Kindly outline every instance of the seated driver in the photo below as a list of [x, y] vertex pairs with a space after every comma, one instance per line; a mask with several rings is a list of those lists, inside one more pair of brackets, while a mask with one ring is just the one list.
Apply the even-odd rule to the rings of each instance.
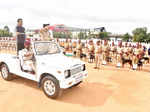
[[21, 52], [21, 54], [23, 58], [23, 66], [22, 64], [23, 70], [26, 65], [27, 70], [29, 67], [30, 70], [28, 71], [32, 71], [35, 72], [35, 68], [34, 64], [32, 60], [33, 56], [33, 53], [30, 46], [31, 44], [29, 40], [27, 40], [24, 44], [24, 48]]

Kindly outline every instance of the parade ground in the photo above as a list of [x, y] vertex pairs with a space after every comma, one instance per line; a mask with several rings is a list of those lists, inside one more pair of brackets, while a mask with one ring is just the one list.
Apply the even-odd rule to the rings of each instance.
[[103, 66], [98, 70], [93, 69], [94, 64], [88, 64], [87, 62], [88, 77], [84, 82], [77, 87], [71, 88], [64, 91], [62, 95], [57, 100], [53, 100], [46, 97], [42, 91], [42, 90], [37, 87], [37, 84], [32, 81], [15, 76], [13, 80], [9, 82], [5, 81], [0, 76], [0, 112], [68, 112], [124, 112], [150, 112], [150, 65], [145, 65], [142, 71], [134, 71], [128, 68], [129, 67], [123, 68], [117, 68], [111, 65]]

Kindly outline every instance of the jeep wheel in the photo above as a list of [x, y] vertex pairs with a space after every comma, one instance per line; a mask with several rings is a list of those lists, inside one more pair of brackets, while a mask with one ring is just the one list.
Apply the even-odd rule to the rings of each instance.
[[9, 72], [8, 66], [6, 64], [2, 64], [1, 67], [1, 75], [4, 80], [8, 81], [12, 80], [12, 77], [10, 73]]
[[59, 96], [60, 90], [59, 82], [54, 78], [50, 76], [45, 76], [42, 80], [42, 90], [43, 90], [45, 95], [50, 98], [55, 99]]

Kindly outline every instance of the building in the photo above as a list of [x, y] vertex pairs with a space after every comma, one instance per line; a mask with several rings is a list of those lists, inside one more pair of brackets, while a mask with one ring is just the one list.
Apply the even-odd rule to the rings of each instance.
[[[51, 36], [53, 37], [53, 32], [62, 32], [66, 33], [71, 32], [72, 34], [72, 38], [75, 39], [80, 38], [78, 37], [80, 32], [85, 33], [86, 33], [87, 36], [89, 36], [89, 33], [91, 37], [89, 38], [93, 38], [92, 35], [95, 37], [98, 36], [99, 33], [102, 32], [106, 32], [106, 31], [105, 27], [100, 27], [89, 29], [91, 28], [80, 28], [67, 26], [63, 24], [54, 24], [56, 25], [52, 25], [49, 27]], [[26, 33], [28, 37], [37, 38], [39, 38], [40, 34], [39, 36], [39, 31], [41, 30], [37, 29], [27, 29]], [[118, 41], [122, 40], [122, 36], [124, 35], [120, 34], [109, 34], [108, 36], [111, 41]]]

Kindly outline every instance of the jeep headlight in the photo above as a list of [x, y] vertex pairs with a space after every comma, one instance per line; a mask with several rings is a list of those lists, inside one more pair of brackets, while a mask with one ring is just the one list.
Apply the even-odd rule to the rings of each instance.
[[81, 70], [84, 71], [86, 70], [86, 67], [84, 63], [81, 67]]
[[65, 70], [64, 73], [65, 78], [66, 78], [70, 77], [71, 73], [70, 75], [70, 70]]

